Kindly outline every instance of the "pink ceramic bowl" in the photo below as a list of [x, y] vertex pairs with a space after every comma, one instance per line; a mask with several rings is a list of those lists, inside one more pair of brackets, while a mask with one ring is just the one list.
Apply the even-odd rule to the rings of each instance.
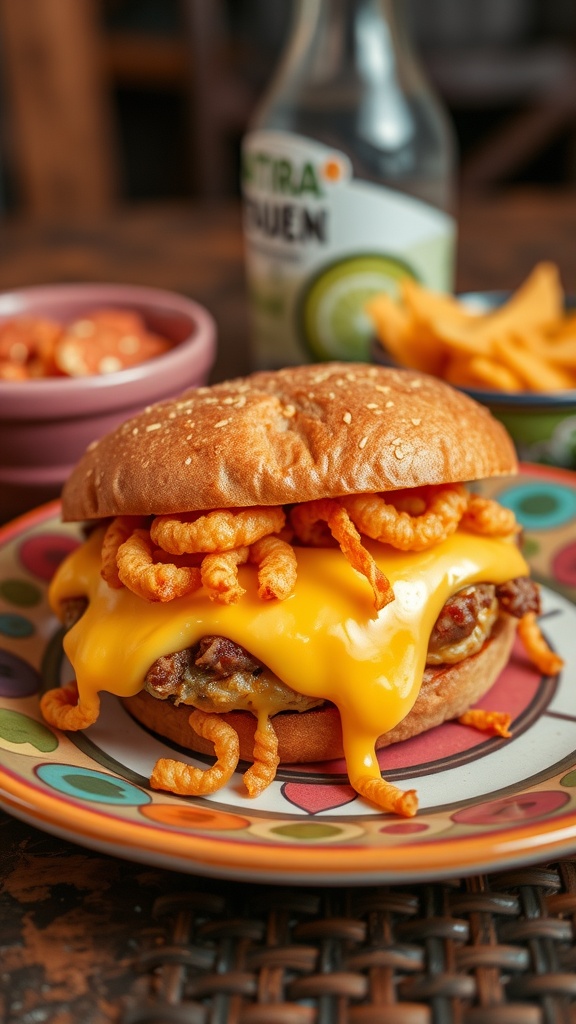
[[140, 313], [149, 329], [176, 343], [168, 352], [128, 369], [99, 376], [67, 378], [57, 377], [20, 382], [0, 381], [0, 520], [6, 520], [58, 495], [72, 467], [89, 444], [145, 406], [206, 382], [216, 354], [216, 329], [212, 317], [203, 307], [183, 296], [159, 289], [119, 284], [69, 284], [33, 287], [0, 294], [0, 322], [21, 315], [47, 317], [66, 323], [99, 308], [129, 309]]

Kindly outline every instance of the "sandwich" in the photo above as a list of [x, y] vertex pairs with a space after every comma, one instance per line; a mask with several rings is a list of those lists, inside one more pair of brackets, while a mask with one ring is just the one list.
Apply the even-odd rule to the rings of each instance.
[[51, 605], [66, 627], [64, 646], [76, 679], [43, 695], [40, 707], [48, 723], [63, 729], [85, 729], [98, 718], [100, 690], [116, 694], [139, 723], [183, 749], [200, 755], [159, 759], [152, 773], [150, 786], [186, 796], [211, 794], [224, 785], [241, 765], [247, 795], [258, 796], [274, 778], [279, 764], [345, 759], [350, 783], [361, 796], [384, 811], [410, 816], [417, 811], [417, 793], [399, 789], [381, 777], [376, 751], [454, 718], [508, 736], [508, 717], [473, 709], [506, 664], [517, 632], [543, 672], [556, 673], [562, 664], [538, 630], [540, 596], [521, 551], [514, 513], [476, 492], [474, 482], [518, 471], [515, 452], [508, 434], [486, 409], [440, 380], [414, 371], [356, 364], [326, 363], [259, 373], [190, 391], [146, 409], [88, 448], [62, 490], [62, 519], [87, 523], [86, 539], [59, 567], [48, 591]]

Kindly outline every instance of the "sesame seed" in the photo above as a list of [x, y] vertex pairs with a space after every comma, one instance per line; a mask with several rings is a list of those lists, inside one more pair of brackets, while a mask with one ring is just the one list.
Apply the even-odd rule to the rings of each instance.
[[192, 439], [193, 435], [194, 434], [188, 434], [186, 437], [186, 441], [190, 441]]
[[386, 402], [385, 405], [386, 408], [390, 408], [394, 406], [394, 402], [390, 400]]
[[242, 408], [246, 403], [246, 399], [245, 395], [242, 395], [236, 399], [234, 403], [236, 408]]
[[329, 391], [328, 397], [330, 400], [334, 400], [335, 398], [335, 394], [332, 390], [330, 393]]
[[363, 450], [366, 445], [368, 440], [368, 436], [364, 436], [360, 441], [359, 444], [359, 448]]
[[284, 416], [287, 418], [291, 418], [295, 415], [296, 411], [295, 407], [290, 404], [285, 406], [282, 411]]
[[390, 392], [390, 386], [379, 385], [375, 385], [375, 390], [384, 394], [386, 394]]
[[349, 424], [350, 424], [352, 420], [352, 416], [350, 412], [346, 411], [343, 415], [342, 419], [344, 423]]
[[367, 409], [372, 410], [377, 409], [378, 407], [377, 403], [368, 403], [366, 407]]
[[98, 365], [98, 371], [102, 374], [117, 372], [123, 368], [123, 364], [119, 358], [111, 355], [107, 355], [101, 359]]
[[192, 460], [190, 456], [189, 455], [186, 459], [184, 464], [189, 466]]
[[220, 428], [225, 426], [229, 424], [230, 422], [230, 418], [229, 418], [218, 421], [215, 425], [215, 428]]
[[398, 447], [394, 449], [394, 453], [395, 457], [399, 460], [401, 460], [405, 457], [406, 453], [402, 448]]
[[223, 399], [222, 404], [225, 405], [231, 405], [234, 403], [235, 399], [231, 396], [227, 396], [227, 397]]
[[139, 429], [138, 427], [134, 427], [132, 430], [132, 435], [134, 436], [138, 435], [139, 431]]
[[418, 426], [422, 423], [421, 418], [413, 418], [411, 421], [414, 426]]
[[163, 423], [157, 422], [156, 423], [150, 424], [146, 426], [146, 432], [152, 432], [161, 429]]

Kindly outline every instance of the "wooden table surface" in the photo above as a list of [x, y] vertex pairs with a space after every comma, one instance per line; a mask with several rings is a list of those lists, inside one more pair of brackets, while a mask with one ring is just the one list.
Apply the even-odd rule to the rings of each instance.
[[[267, 1022], [267, 1015], [179, 1016], [176, 1011], [179, 969], [170, 967], [169, 946], [177, 940], [163, 922], [158, 907], [167, 906], [176, 893], [217, 892], [217, 883], [186, 879], [174, 872], [117, 860], [47, 835], [1, 812], [2, 856], [0, 860], [0, 1019], [8, 1024], [40, 1022], [98, 1024], [111, 1021], [237, 1020]], [[248, 332], [238, 205], [228, 205], [127, 209], [100, 223], [75, 229], [37, 228], [10, 222], [0, 225], [0, 290], [35, 283], [89, 280], [127, 281], [170, 288], [193, 296], [211, 309], [218, 323], [220, 343], [215, 379], [248, 370]], [[516, 194], [461, 205], [457, 285], [460, 290], [516, 287], [539, 259], [557, 261], [567, 290], [576, 285], [576, 194]], [[167, 1002], [174, 1004], [174, 1015], [134, 1012], [134, 1006], [153, 1005], [155, 984]], [[164, 973], [159, 983], [149, 960], [160, 946], [164, 951]], [[320, 1021], [321, 1017], [306, 1015], [304, 1002], [301, 1015], [268, 1018], [275, 1021]], [[146, 956], [148, 973], [141, 968]]]
[[[216, 205], [129, 208], [91, 226], [65, 229], [49, 228], [40, 229], [16, 223], [2, 224], [0, 232], [0, 289], [38, 283], [72, 281], [102, 281], [127, 282], [164, 287], [185, 293], [205, 304], [213, 312], [219, 328], [219, 356], [213, 373], [216, 379], [248, 370], [248, 326], [238, 203]], [[576, 193], [545, 193], [526, 191], [478, 201], [463, 201], [460, 208], [456, 287], [460, 290], [513, 288], [519, 284], [538, 260], [551, 259], [559, 265], [566, 289], [576, 288]]]

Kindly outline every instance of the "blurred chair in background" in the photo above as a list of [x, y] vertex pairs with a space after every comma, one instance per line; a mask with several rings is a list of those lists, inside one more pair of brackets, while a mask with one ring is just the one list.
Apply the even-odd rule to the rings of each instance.
[[[23, 3], [0, 0], [0, 42], [3, 72], [4, 147], [8, 170], [15, 182], [15, 204], [27, 217], [62, 222], [94, 218], [126, 196], [126, 170], [122, 158], [122, 140], [113, 93], [117, 88], [171, 90], [185, 97], [182, 133], [189, 139], [186, 191], [203, 196], [235, 194], [238, 162], [233, 158], [232, 144], [241, 135], [260, 86], [245, 69], [254, 63], [254, 54], [244, 54], [242, 44], [233, 46], [227, 24], [225, 4], [215, 0], [179, 0], [171, 5], [176, 20], [173, 34], [105, 27], [106, 8], [122, 6], [102, 0], [30, 0]], [[174, 159], [184, 159], [178, 147]]]
[[[239, 140], [275, 63], [295, 0], [107, 0], [0, 0], [2, 155], [9, 211], [33, 219], [63, 223], [97, 218], [118, 203], [152, 199], [223, 196], [238, 194]], [[415, 36], [432, 79], [453, 113], [461, 145], [463, 190], [484, 191], [542, 175], [544, 184], [576, 181], [576, 6], [560, 0], [505, 0], [409, 0]], [[558, 159], [553, 146], [566, 139], [565, 152]]]

